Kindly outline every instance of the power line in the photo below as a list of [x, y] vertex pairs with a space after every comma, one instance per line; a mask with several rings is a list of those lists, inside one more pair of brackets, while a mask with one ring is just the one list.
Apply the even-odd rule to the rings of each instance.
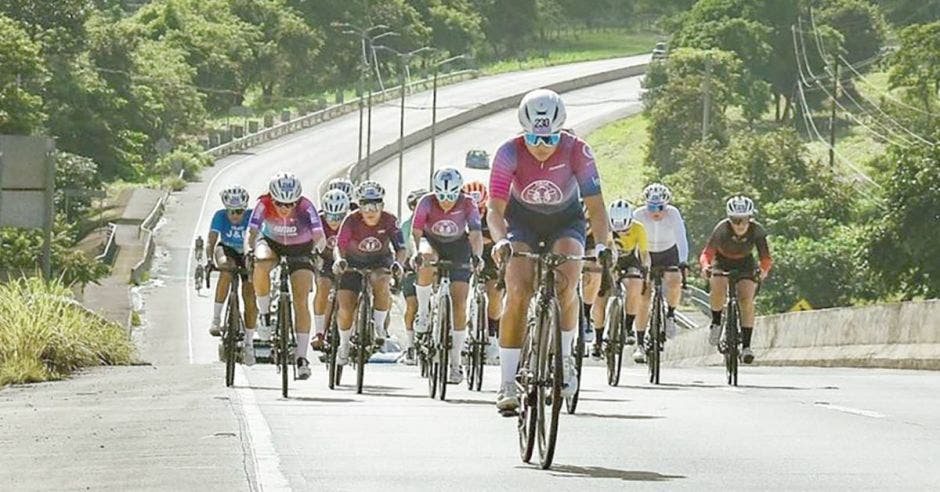
[[[933, 117], [935, 115], [914, 106], [908, 104], [894, 97], [889, 92], [886, 92], [879, 94], [883, 97], [893, 102], [898, 105], [917, 112], [923, 114]], [[880, 89], [869, 82], [859, 73], [854, 68], [850, 66], [850, 70], [866, 85], [874, 89]]]

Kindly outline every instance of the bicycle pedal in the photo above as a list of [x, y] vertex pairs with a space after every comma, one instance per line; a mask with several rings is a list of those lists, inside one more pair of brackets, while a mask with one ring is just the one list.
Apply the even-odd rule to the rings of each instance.
[[498, 412], [502, 417], [506, 418], [517, 417], [519, 416], [519, 414], [518, 410], [499, 410], [498, 408]]

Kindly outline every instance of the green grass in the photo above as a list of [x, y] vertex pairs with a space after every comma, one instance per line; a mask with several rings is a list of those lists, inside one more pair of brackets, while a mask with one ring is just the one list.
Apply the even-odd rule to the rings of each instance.
[[639, 32], [623, 29], [611, 29], [613, 30], [589, 31], [567, 34], [545, 43], [537, 49], [528, 49], [525, 56], [514, 59], [485, 62], [480, 69], [488, 75], [564, 64], [641, 54], [650, 52], [657, 41], [661, 40], [662, 35], [651, 32]]
[[585, 137], [594, 152], [603, 184], [605, 199], [609, 202], [618, 198], [624, 198], [636, 203], [649, 179], [653, 174], [653, 170], [644, 162], [645, 150], [648, 140], [647, 121], [641, 113], [601, 127]]
[[14, 280], [0, 285], [0, 387], [10, 384], [37, 382], [60, 379], [81, 368], [102, 365], [125, 365], [135, 362], [135, 348], [122, 326], [102, 320], [67, 300], [72, 292], [57, 282], [48, 283], [36, 278]]

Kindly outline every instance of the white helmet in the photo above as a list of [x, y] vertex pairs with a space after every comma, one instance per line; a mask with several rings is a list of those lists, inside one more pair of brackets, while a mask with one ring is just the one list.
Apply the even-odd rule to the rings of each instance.
[[433, 190], [438, 200], [452, 202], [457, 201], [462, 193], [463, 179], [459, 171], [453, 168], [444, 168], [435, 172], [433, 179]]
[[617, 232], [622, 232], [626, 230], [631, 226], [633, 219], [633, 211], [631, 205], [625, 200], [620, 199], [611, 203], [609, 207], [609, 220], [612, 229]]
[[664, 185], [657, 182], [646, 187], [643, 192], [644, 198], [647, 205], [655, 206], [659, 205], [666, 206], [672, 199], [671, 191]]
[[370, 181], [365, 181], [359, 184], [357, 191], [357, 197], [360, 202], [379, 202], [384, 200], [385, 192], [384, 188], [378, 182], [369, 180]]
[[249, 194], [244, 188], [238, 185], [235, 185], [220, 192], [220, 196], [223, 204], [226, 209], [247, 209], [249, 202]]
[[301, 198], [302, 192], [302, 187], [300, 181], [295, 174], [287, 172], [279, 172], [272, 177], [269, 184], [269, 189], [271, 196], [275, 201], [283, 203], [295, 203]]
[[329, 191], [322, 197], [321, 204], [322, 210], [327, 214], [336, 216], [337, 215], [343, 215], [347, 214], [350, 208], [350, 200], [348, 195], [339, 189], [334, 189]]
[[354, 185], [349, 179], [345, 178], [333, 178], [328, 184], [328, 190], [339, 190], [343, 192], [350, 198], [354, 195]]
[[561, 131], [566, 120], [566, 112], [564, 103], [558, 94], [548, 89], [537, 89], [526, 94], [519, 105], [518, 114], [519, 121], [525, 132], [532, 134], [543, 136], [555, 134]]
[[726, 212], [728, 217], [752, 217], [756, 212], [754, 203], [750, 198], [741, 195], [731, 197], [727, 202], [726, 207]]

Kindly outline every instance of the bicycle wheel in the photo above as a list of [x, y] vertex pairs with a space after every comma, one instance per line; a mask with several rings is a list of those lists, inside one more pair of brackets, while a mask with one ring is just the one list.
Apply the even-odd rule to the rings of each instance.
[[370, 333], [371, 327], [371, 297], [367, 291], [360, 300], [357, 316], [357, 334], [358, 342], [356, 348], [357, 386], [357, 394], [361, 394], [363, 389], [364, 381], [364, 374], [365, 366], [368, 361], [369, 353], [369, 343], [371, 339]]
[[623, 311], [622, 304], [619, 298], [615, 296], [608, 305], [607, 314], [607, 326], [606, 330], [608, 338], [607, 349], [605, 352], [606, 357], [608, 382], [609, 386], [618, 386], [621, 372], [623, 353]]
[[285, 295], [281, 295], [278, 304], [277, 331], [277, 345], [279, 370], [281, 373], [282, 395], [284, 398], [288, 398], [288, 387], [289, 383], [288, 372], [288, 367], [290, 356], [288, 351], [290, 324], [290, 310], [289, 301]]
[[485, 359], [485, 351], [488, 344], [488, 337], [487, 314], [488, 310], [487, 301], [485, 295], [481, 295], [476, 304], [476, 309], [475, 330], [476, 334], [472, 342], [472, 346], [470, 364], [472, 366], [471, 373], [474, 374], [474, 383], [470, 390], [481, 391], [484, 371]]
[[525, 337], [520, 357], [520, 366], [517, 372], [517, 386], [520, 390], [519, 408], [517, 422], [520, 456], [524, 463], [529, 463], [533, 454], [535, 443], [538, 414], [536, 410], [538, 383], [535, 378], [538, 362], [538, 345], [534, 342], [537, 338], [537, 329], [531, 326], [532, 313], [527, 317], [529, 328]]
[[232, 286], [230, 290], [226, 316], [226, 324], [223, 341], [226, 367], [225, 381], [227, 387], [231, 387], [234, 383], [235, 365], [238, 351], [237, 346], [237, 337], [241, 330], [241, 317], [238, 305], [238, 277], [232, 279]]
[[663, 331], [664, 314], [662, 305], [663, 301], [658, 292], [654, 299], [648, 340], [649, 354], [648, 360], [649, 378], [650, 383], [660, 385], [660, 366], [661, 344], [661, 334]]
[[579, 398], [581, 387], [581, 379], [583, 364], [583, 360], [585, 352], [585, 345], [583, 337], [583, 329], [582, 329], [577, 341], [574, 352], [575, 362], [576, 376], [578, 383], [578, 388], [574, 395], [569, 398], [565, 398], [566, 409], [568, 414], [575, 414]]
[[438, 369], [438, 397], [441, 401], [445, 401], [450, 367], [449, 365], [450, 351], [452, 347], [451, 333], [453, 328], [453, 322], [451, 300], [449, 294], [445, 292], [440, 296], [439, 313], [439, 345], [440, 365]]
[[541, 347], [539, 354], [538, 367], [539, 371], [537, 379], [539, 383], [537, 409], [538, 414], [537, 439], [541, 469], [547, 469], [551, 466], [557, 440], [558, 423], [561, 406], [561, 389], [564, 377], [561, 347], [561, 335], [559, 323], [560, 315], [557, 301], [553, 299], [541, 310], [539, 318]]
[[725, 355], [727, 381], [727, 385], [738, 386], [738, 358], [739, 354], [738, 345], [738, 318], [737, 305], [733, 302], [729, 304], [728, 315], [726, 321], [725, 334], [726, 338], [725, 342], [726, 346]]
[[327, 336], [327, 340], [328, 352], [326, 353], [328, 369], [328, 386], [332, 391], [340, 382], [342, 371], [342, 366], [337, 365], [337, 354], [339, 343], [339, 336], [338, 327], [335, 316], [331, 316], [330, 324]]

